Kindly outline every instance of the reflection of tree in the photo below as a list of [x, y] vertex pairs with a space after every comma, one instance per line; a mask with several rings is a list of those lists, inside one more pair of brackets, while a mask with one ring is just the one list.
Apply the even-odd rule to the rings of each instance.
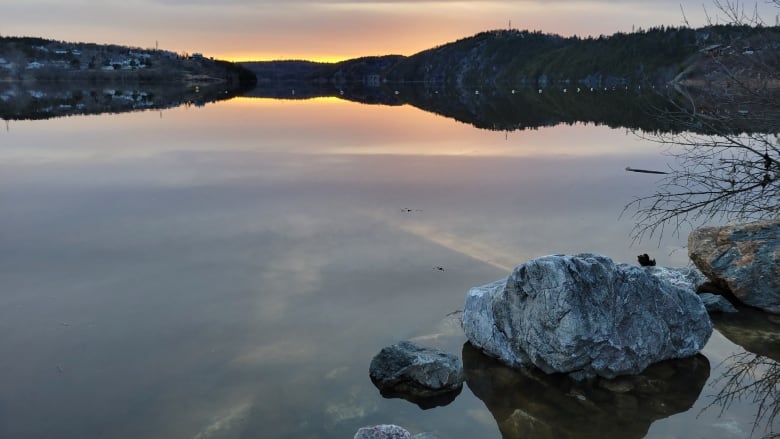
[[[653, 194], [635, 200], [626, 207], [633, 211], [637, 224], [634, 230], [634, 238], [661, 236], [668, 226], [678, 233], [683, 225], [695, 226], [716, 218], [737, 221], [777, 218], [780, 205], [780, 67], [780, 53], [777, 49], [779, 37], [773, 29], [759, 27], [755, 33], [735, 36], [730, 45], [716, 45], [705, 48], [695, 69], [681, 79], [680, 98], [675, 110], [658, 112], [659, 118], [687, 128], [685, 132], [677, 134], [662, 133], [646, 134], [640, 136], [667, 146], [674, 163]], [[715, 2], [715, 6], [726, 19], [737, 25], [761, 25], [760, 18], [735, 1]], [[780, 6], [780, 0], [772, 0], [775, 5]]]
[[658, 134], [652, 139], [674, 147], [670, 153], [676, 162], [660, 182], [653, 194], [635, 200], [626, 207], [635, 211], [634, 216], [638, 222], [634, 230], [636, 238], [663, 234], [666, 227], [671, 224], [677, 233], [684, 224], [695, 225], [717, 218], [741, 221], [771, 218], [777, 216], [780, 205], [780, 151], [777, 134], [749, 133], [730, 134], [722, 130], [722, 119], [711, 124], [712, 128], [719, 128], [720, 135], [703, 135], [691, 133], [673, 134]]
[[723, 384], [722, 388], [708, 407], [720, 406], [721, 414], [730, 408], [733, 403], [743, 400], [749, 401], [757, 406], [752, 433], [756, 431], [760, 425], [764, 424], [765, 437], [778, 438], [780, 434], [774, 431], [775, 420], [780, 412], [780, 364], [769, 358], [748, 352], [741, 352], [730, 355], [722, 364], [727, 367], [720, 377], [715, 380], [714, 384]]

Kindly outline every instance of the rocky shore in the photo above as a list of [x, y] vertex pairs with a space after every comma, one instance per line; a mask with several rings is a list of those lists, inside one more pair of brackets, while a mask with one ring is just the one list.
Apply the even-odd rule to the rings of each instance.
[[[460, 391], [464, 380], [475, 395], [486, 403], [505, 437], [565, 437], [576, 430], [578, 437], [602, 437], [607, 432], [624, 437], [644, 437], [652, 421], [689, 409], [697, 399], [710, 374], [708, 360], [699, 354], [714, 329], [709, 313], [718, 318], [730, 338], [742, 332], [740, 324], [718, 316], [738, 312], [731, 300], [751, 315], [759, 312], [778, 313], [780, 263], [780, 220], [697, 229], [689, 237], [689, 254], [696, 267], [673, 268], [616, 264], [607, 256], [590, 254], [545, 256], [518, 265], [507, 278], [469, 290], [462, 315], [462, 327], [468, 340], [460, 357], [405, 341], [382, 350], [371, 363], [370, 376], [383, 396], [404, 398], [425, 408], [449, 404]], [[354, 438], [432, 438], [432, 432], [415, 435], [396, 425], [381, 425], [362, 428]], [[624, 419], [642, 417], [646, 422], [622, 423]], [[598, 418], [594, 432], [582, 432]], [[627, 407], [637, 407], [636, 413], [622, 413]], [[519, 413], [534, 420], [513, 419]], [[562, 421], [560, 410], [569, 413]]]

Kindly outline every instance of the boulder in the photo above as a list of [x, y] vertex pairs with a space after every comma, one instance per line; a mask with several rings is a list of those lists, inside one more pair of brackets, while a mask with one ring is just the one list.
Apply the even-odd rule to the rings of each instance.
[[642, 267], [614, 263], [609, 257], [593, 254], [545, 256], [517, 266], [509, 277], [481, 287], [472, 288], [467, 295], [463, 317], [465, 334], [471, 343], [486, 353], [513, 367], [534, 365], [547, 373], [567, 373], [576, 378], [612, 377], [639, 373], [652, 363], [695, 355], [704, 347], [712, 332], [712, 324], [701, 300], [692, 290], [675, 286], [658, 278]]
[[708, 312], [735, 313], [739, 311], [723, 296], [710, 293], [703, 293], [699, 295]]
[[379, 425], [360, 428], [355, 435], [353, 439], [412, 439], [410, 432], [400, 426], [394, 425]]
[[726, 287], [743, 303], [773, 313], [780, 313], [780, 220], [715, 227], [705, 227], [696, 230], [689, 235], [688, 244], [689, 256], [696, 266], [709, 278], [718, 285]]
[[464, 379], [463, 369], [461, 360], [457, 356], [434, 349], [424, 348], [408, 341], [404, 341], [397, 344], [384, 348], [372, 359], [369, 372], [371, 380], [385, 397], [399, 397], [413, 402], [425, 409], [448, 404], [461, 392]]

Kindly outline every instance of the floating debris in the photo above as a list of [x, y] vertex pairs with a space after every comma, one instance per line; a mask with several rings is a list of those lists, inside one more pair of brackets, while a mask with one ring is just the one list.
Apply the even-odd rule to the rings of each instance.
[[625, 170], [629, 172], [645, 173], [654, 174], [669, 174], [668, 172], [651, 170], [637, 169], [632, 168], [630, 167], [626, 167]]

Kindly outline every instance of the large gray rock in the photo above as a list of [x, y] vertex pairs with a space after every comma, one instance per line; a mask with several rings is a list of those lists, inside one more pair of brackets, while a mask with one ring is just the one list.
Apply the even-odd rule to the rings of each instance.
[[697, 353], [704, 347], [712, 332], [712, 323], [699, 297], [691, 289], [677, 287], [656, 277], [644, 268], [624, 264], [616, 265], [609, 257], [590, 254], [575, 255], [555, 255], [539, 258], [517, 266], [509, 277], [481, 287], [472, 288], [467, 295], [463, 317], [466, 336], [473, 345], [513, 367], [533, 365], [548, 373], [563, 372], [578, 378], [598, 376], [610, 378], [620, 375], [639, 373], [652, 363], [668, 359], [689, 357]]
[[408, 341], [404, 341], [382, 349], [371, 361], [369, 373], [372, 381], [385, 397], [399, 397], [416, 403], [423, 408], [429, 408], [449, 404], [460, 392], [465, 378], [462, 363], [459, 357], [434, 349], [424, 348]]
[[708, 227], [697, 229], [689, 235], [688, 245], [689, 257], [702, 272], [714, 282], [726, 287], [743, 303], [774, 313], [780, 313], [780, 220], [716, 227]]

